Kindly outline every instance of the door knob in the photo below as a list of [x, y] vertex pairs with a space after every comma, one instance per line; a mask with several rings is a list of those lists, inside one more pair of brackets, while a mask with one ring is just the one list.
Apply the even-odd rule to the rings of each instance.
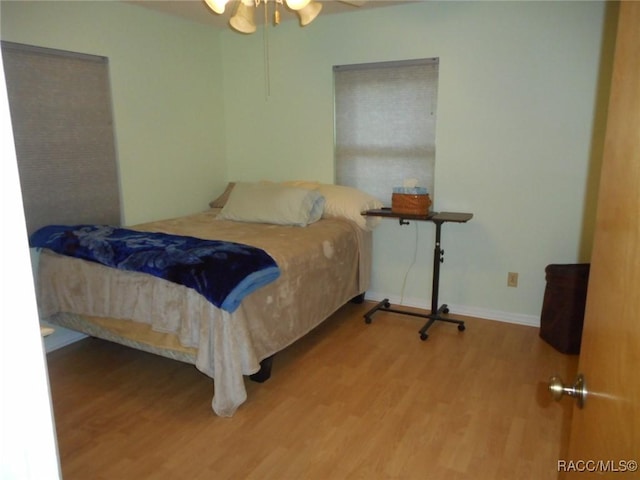
[[569, 387], [565, 386], [561, 378], [557, 376], [553, 376], [550, 378], [548, 388], [554, 400], [559, 401], [565, 394], [572, 397], [576, 398], [578, 408], [583, 408], [586, 400], [587, 392], [586, 383], [583, 374], [578, 374], [574, 385]]

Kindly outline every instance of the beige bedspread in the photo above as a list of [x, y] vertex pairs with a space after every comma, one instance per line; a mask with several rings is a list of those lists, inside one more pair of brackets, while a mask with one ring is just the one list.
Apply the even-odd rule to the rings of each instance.
[[213, 209], [198, 214], [130, 227], [138, 230], [153, 231], [238, 242], [262, 248], [274, 258], [281, 270], [281, 276], [274, 282], [247, 296], [233, 314], [217, 308], [193, 290], [146, 274], [120, 271], [94, 263], [62, 256], [42, 250], [38, 272], [38, 300], [41, 316], [55, 322], [56, 314], [64, 312], [82, 315], [84, 322], [93, 320], [102, 331], [111, 321], [115, 336], [135, 338], [141, 327], [151, 330], [161, 337], [170, 337], [175, 347], [167, 347], [194, 363], [199, 370], [215, 380], [212, 408], [220, 416], [231, 416], [246, 399], [244, 376], [258, 372], [261, 360], [281, 350], [310, 331], [348, 301], [368, 288], [371, 265], [371, 235], [349, 220], [323, 219], [306, 227], [294, 227], [236, 222], [216, 219], [217, 210]]

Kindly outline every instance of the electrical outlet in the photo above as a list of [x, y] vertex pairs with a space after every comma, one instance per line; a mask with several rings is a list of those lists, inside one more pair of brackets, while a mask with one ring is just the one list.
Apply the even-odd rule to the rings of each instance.
[[508, 272], [507, 286], [510, 287], [517, 287], [518, 285], [518, 273], [516, 272]]

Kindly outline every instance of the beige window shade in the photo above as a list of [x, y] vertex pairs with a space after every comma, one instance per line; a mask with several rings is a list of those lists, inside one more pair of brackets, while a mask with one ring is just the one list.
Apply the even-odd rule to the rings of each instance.
[[29, 234], [44, 225], [57, 224], [99, 223], [119, 225], [121, 221], [120, 194], [113, 127], [108, 65], [108, 58], [30, 46], [2, 41], [2, 53], [27, 226]]
[[434, 186], [435, 146], [438, 75], [438, 58], [407, 61], [338, 66], [334, 66], [335, 110], [335, 154], [337, 183], [356, 187], [377, 197], [386, 205], [390, 205], [392, 188], [402, 186], [407, 179], [416, 179], [418, 186], [425, 187], [433, 197]]

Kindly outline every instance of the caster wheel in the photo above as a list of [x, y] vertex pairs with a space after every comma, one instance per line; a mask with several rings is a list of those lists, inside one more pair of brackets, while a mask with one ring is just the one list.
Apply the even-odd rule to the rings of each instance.
[[449, 308], [444, 308], [442, 311], [443, 314], [448, 314], [450, 312]]
[[371, 324], [372, 320], [370, 317], [365, 317], [365, 323], [367, 324]]
[[390, 302], [385, 302], [384, 304], [384, 308], [388, 308], [386, 309], [390, 308], [391, 305]]
[[424, 333], [421, 333], [420, 336], [420, 338], [422, 341], [426, 341], [428, 338], [428, 334]]
[[460, 331], [464, 331], [466, 328], [464, 324], [459, 324], [458, 326], [458, 330]]

